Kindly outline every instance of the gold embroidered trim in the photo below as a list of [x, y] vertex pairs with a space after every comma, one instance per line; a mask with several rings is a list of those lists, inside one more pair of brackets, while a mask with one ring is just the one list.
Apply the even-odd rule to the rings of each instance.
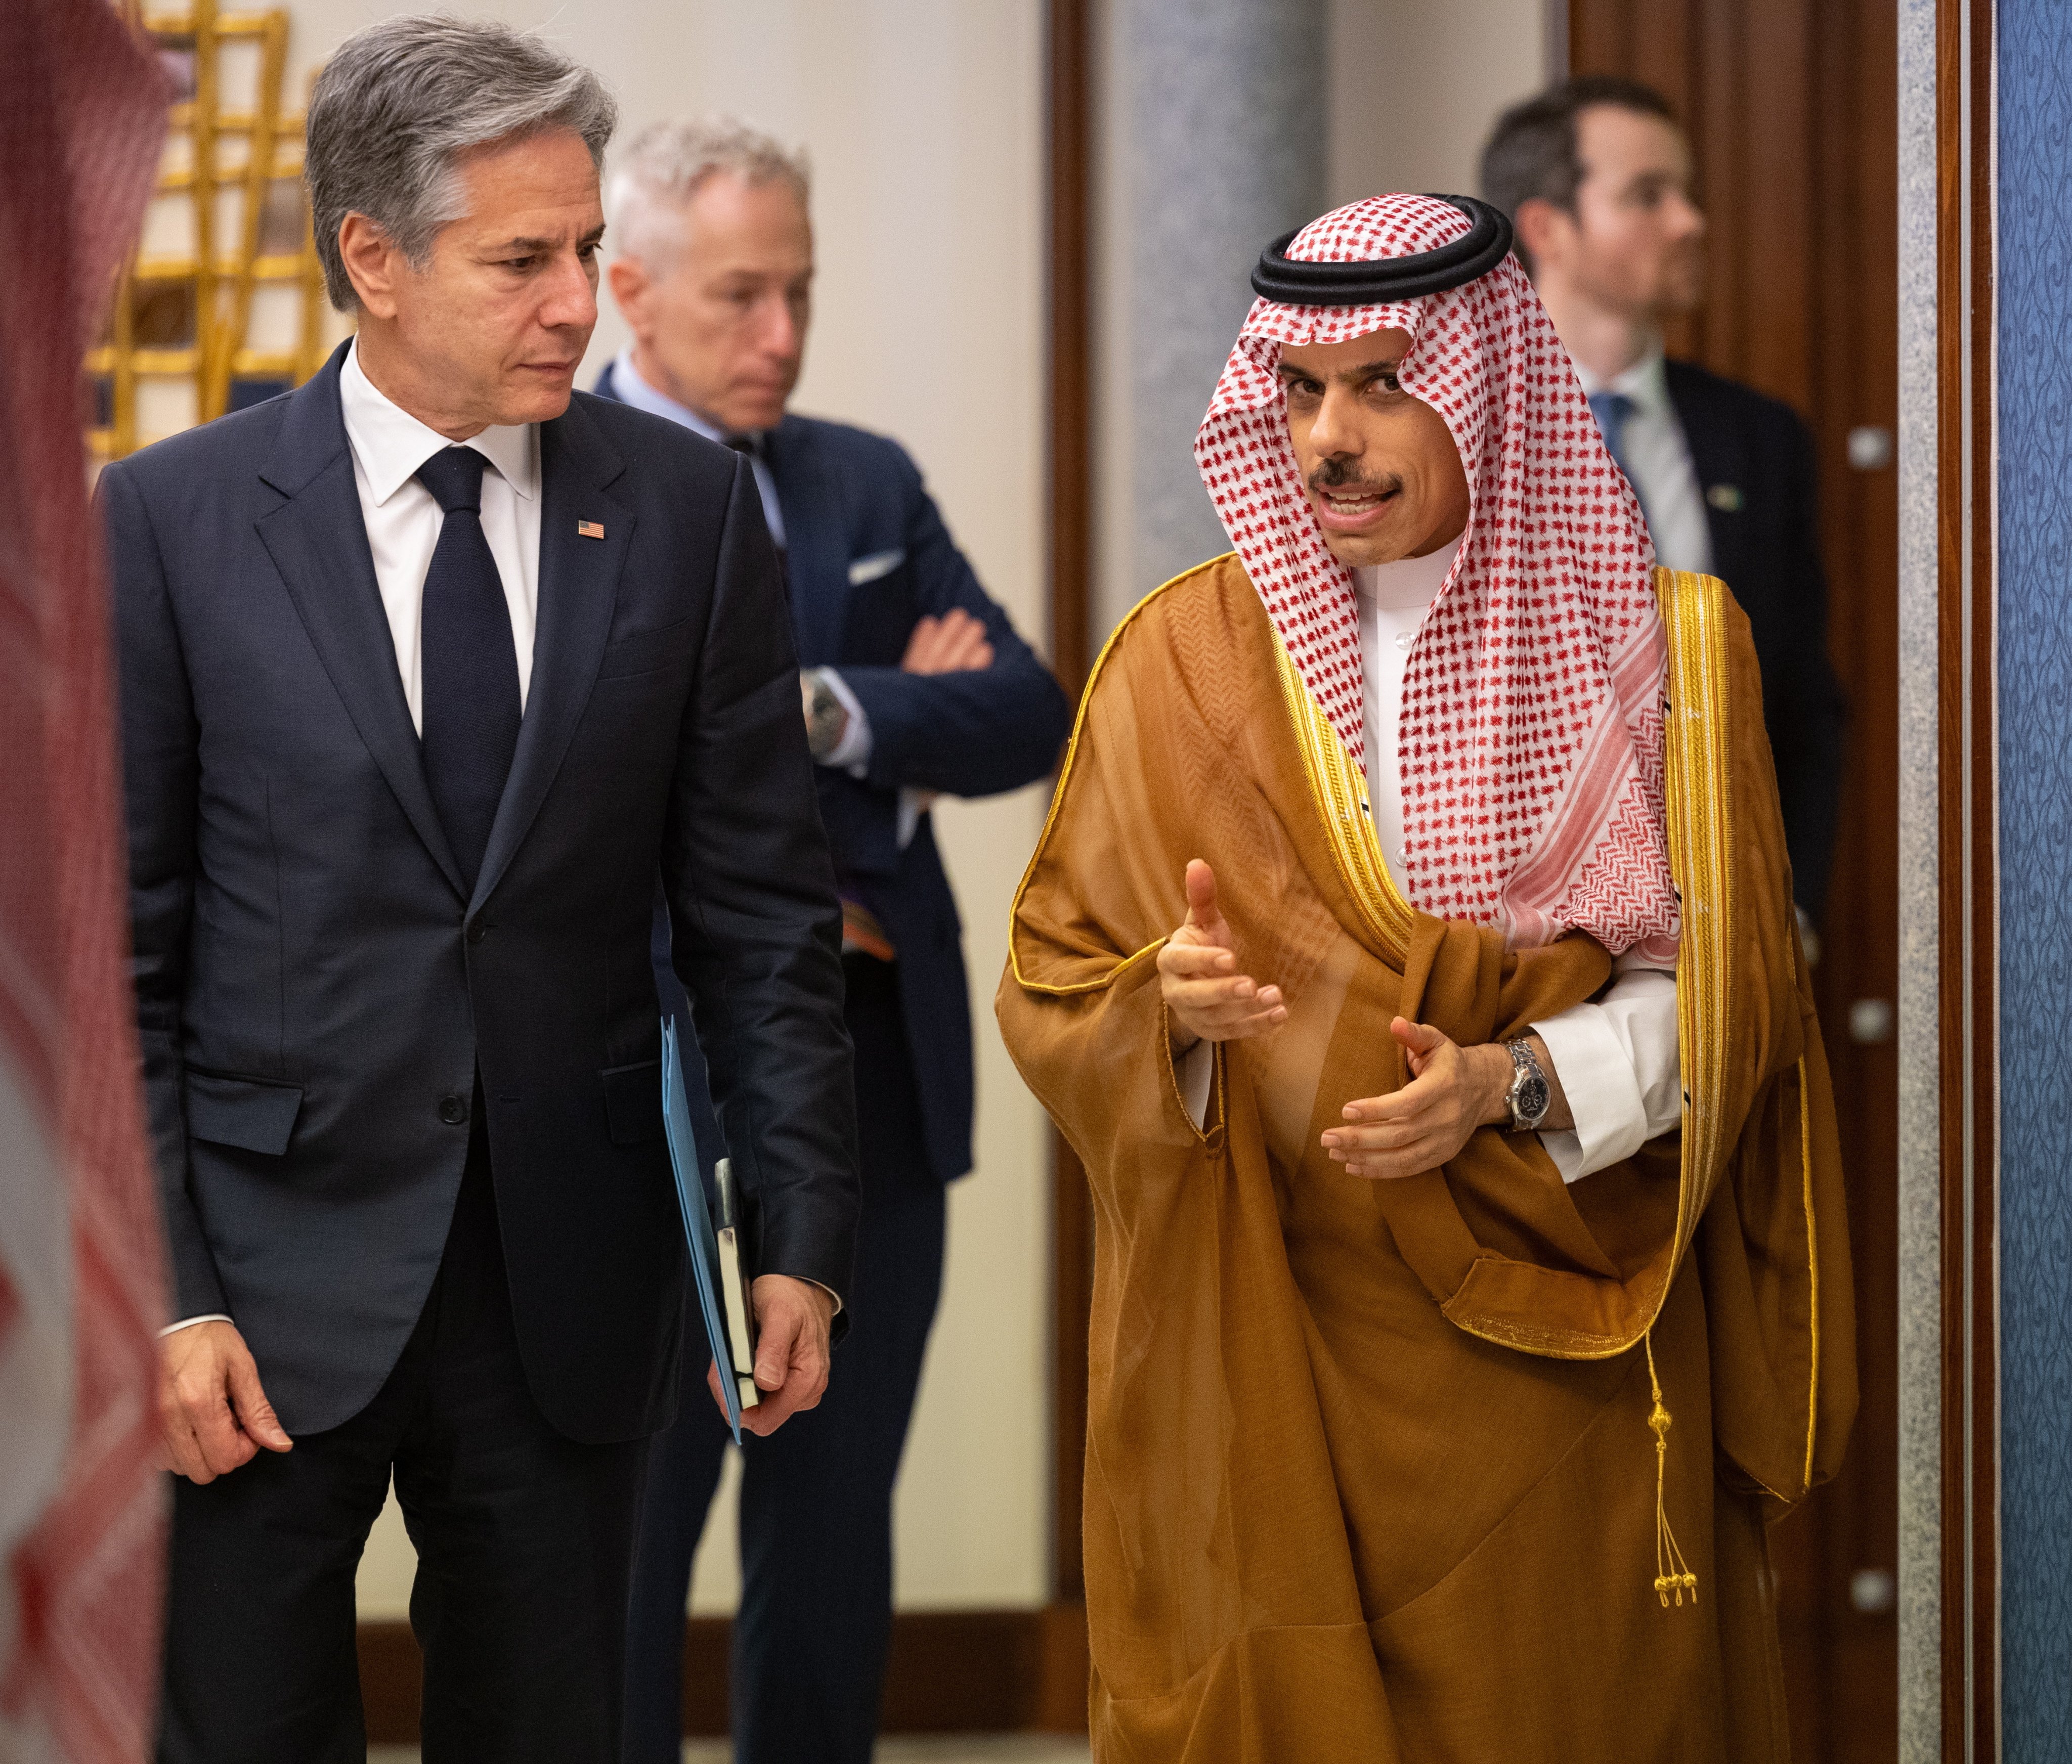
[[1010, 969], [1018, 984], [1027, 991], [1055, 996], [1071, 995], [1105, 989], [1140, 961], [1155, 955], [1167, 940], [1163, 937], [1137, 950], [1096, 979], [1060, 987], [1027, 980], [1021, 970], [1016, 932], [1022, 901], [1057, 819], [1080, 742], [1095, 686], [1111, 654], [1128, 627], [1158, 597], [1224, 560], [1218, 556], [1167, 581], [1145, 596], [1119, 622], [1103, 646], [1087, 676], [1046, 820], [1011, 900], [1009, 937]]
[[1655, 1588], [1664, 1608], [1690, 1591], [1695, 1604], [1696, 1581], [1675, 1544], [1666, 1510], [1666, 1440], [1672, 1420], [1663, 1403], [1652, 1355], [1651, 1328], [1667, 1298], [1688, 1235], [1695, 1228], [1695, 1201], [1725, 1151], [1718, 1101], [1725, 1084], [1726, 987], [1734, 920], [1727, 708], [1729, 685], [1721, 583], [1709, 576], [1657, 569], [1654, 578], [1667, 639], [1664, 728], [1665, 813], [1671, 868], [1679, 890], [1680, 921], [1677, 978], [1680, 1078], [1684, 1097], [1676, 1227], [1667, 1269], [1642, 1337], [1655, 1400], [1648, 1423], [1656, 1438], [1658, 1559]]
[[1803, 1480], [1804, 1491], [1811, 1492], [1817, 1435], [1819, 1350], [1819, 1295], [1817, 1237], [1811, 1160], [1811, 1122], [1807, 1095], [1806, 1062], [1803, 1056], [1798, 1062], [1798, 1085], [1801, 1130], [1802, 1171], [1808, 1248], [1809, 1309], [1809, 1386], [1807, 1446]]
[[1469, 1335], [1540, 1357], [1576, 1360], [1610, 1360], [1630, 1350], [1631, 1339], [1593, 1331], [1534, 1326], [1506, 1319], [1483, 1318], [1462, 1319], [1448, 1315], [1448, 1320]]
[[1379, 847], [1365, 780], [1323, 711], [1305, 685], [1277, 631], [1272, 638], [1281, 690], [1316, 807], [1324, 824], [1337, 869], [1368, 928], [1390, 958], [1399, 965], [1406, 957], [1416, 921], [1415, 914], [1396, 887]]
[[1671, 863], [1679, 890], [1680, 922], [1677, 978], [1680, 1075], [1684, 1100], [1677, 1222], [1668, 1268], [1647, 1323], [1659, 1315], [1689, 1233], [1695, 1229], [1694, 1202], [1725, 1152], [1718, 1099], [1725, 1087], [1726, 987], [1734, 928], [1728, 704], [1729, 686], [1722, 584], [1708, 576], [1658, 568], [1654, 577], [1667, 636], [1665, 735], [1665, 808]]

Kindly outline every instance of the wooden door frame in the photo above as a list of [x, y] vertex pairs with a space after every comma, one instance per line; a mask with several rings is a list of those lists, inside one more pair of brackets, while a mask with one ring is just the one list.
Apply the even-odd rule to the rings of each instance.
[[1939, 1138], [1942, 1342], [1942, 1699], [1945, 1763], [1998, 1758], [1997, 1365], [1997, 1007], [1994, 642], [1996, 460], [1994, 443], [1993, 8], [1990, 0], [1938, 0], [1937, 22], [1938, 723], [1938, 1028], [1943, 1090]]
[[1901, 241], [1932, 260], [1932, 273], [1901, 277], [1901, 1284], [1934, 1314], [1901, 1332], [1901, 1756], [1963, 1764], [1999, 1757], [1997, 908], [1995, 646], [1996, 564], [1993, 8], [1990, 0], [1900, 0]]
[[[1093, 24], [1092, 0], [1048, 0], [1046, 8], [1048, 409], [1046, 510], [1050, 540], [1050, 635], [1052, 666], [1075, 704], [1091, 667], [1091, 578], [1092, 566], [1092, 310]], [[1051, 1594], [1043, 1702], [1047, 1725], [1084, 1727], [1087, 1670], [1081, 1524], [1092, 1276], [1092, 1204], [1082, 1167], [1062, 1136], [1053, 1127], [1051, 1364]]]

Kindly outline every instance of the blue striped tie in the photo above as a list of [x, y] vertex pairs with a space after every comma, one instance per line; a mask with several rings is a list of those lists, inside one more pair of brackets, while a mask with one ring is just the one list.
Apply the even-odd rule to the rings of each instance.
[[474, 888], [515, 752], [522, 712], [515, 646], [504, 585], [481, 525], [479, 511], [485, 456], [471, 448], [449, 447], [425, 462], [415, 475], [440, 504], [445, 518], [424, 585], [421, 614], [421, 746], [427, 783], [466, 883]]

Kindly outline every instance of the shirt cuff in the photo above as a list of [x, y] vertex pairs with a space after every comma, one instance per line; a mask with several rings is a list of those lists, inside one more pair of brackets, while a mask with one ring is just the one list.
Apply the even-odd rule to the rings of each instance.
[[1197, 1130], [1205, 1130], [1206, 1113], [1211, 1097], [1214, 1076], [1214, 1044], [1204, 1038], [1198, 1041], [1177, 1061], [1179, 1091], [1188, 1113]]
[[1675, 979], [1667, 973], [1635, 967], [1620, 973], [1597, 1002], [1582, 1003], [1531, 1026], [1544, 1041], [1569, 1106], [1573, 1130], [1541, 1132], [1542, 1141], [1566, 1183], [1571, 1183], [1634, 1155], [1646, 1142], [1679, 1123], [1680, 1105]]
[[843, 769], [860, 779], [865, 777], [873, 749], [872, 731], [867, 716], [861, 703], [835, 668], [824, 667], [816, 671], [845, 709], [848, 720], [841, 738], [821, 764]]
[[[818, 671], [845, 709], [848, 720], [842, 738], [822, 764], [844, 769], [859, 781], [867, 780], [874, 738], [866, 712], [837, 671], [828, 667]], [[911, 787], [902, 787], [897, 801], [896, 847], [902, 852], [911, 844], [933, 794]]]
[[202, 1314], [180, 1320], [162, 1328], [158, 1333], [162, 1339], [200, 1323], [214, 1321], [234, 1323], [234, 1319], [224, 1314]]
[[919, 821], [931, 801], [931, 794], [913, 787], [902, 787], [898, 797], [896, 839], [898, 849], [905, 851], [918, 830]]
[[1808, 966], [1818, 966], [1821, 958], [1821, 940], [1813, 921], [1803, 908], [1794, 905], [1794, 909], [1800, 937], [1801, 946]]

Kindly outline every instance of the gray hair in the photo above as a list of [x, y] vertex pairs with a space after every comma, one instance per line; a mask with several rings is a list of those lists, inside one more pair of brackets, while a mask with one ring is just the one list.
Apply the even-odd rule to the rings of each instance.
[[338, 232], [347, 213], [359, 212], [375, 222], [414, 266], [424, 266], [438, 229], [466, 212], [458, 159], [471, 150], [564, 127], [581, 136], [598, 168], [617, 121], [617, 103], [595, 74], [561, 55], [537, 38], [497, 22], [423, 14], [394, 17], [363, 29], [347, 39], [323, 68], [308, 109], [305, 174], [314, 236], [331, 304], [343, 312], [360, 303], [340, 256]]
[[615, 252], [657, 269], [667, 269], [683, 244], [682, 211], [699, 187], [715, 172], [730, 172], [750, 185], [782, 182], [793, 190], [804, 208], [810, 199], [810, 166], [804, 150], [788, 150], [774, 138], [730, 117], [705, 121], [662, 122], [650, 126], [637, 136], [610, 182], [607, 203]]

